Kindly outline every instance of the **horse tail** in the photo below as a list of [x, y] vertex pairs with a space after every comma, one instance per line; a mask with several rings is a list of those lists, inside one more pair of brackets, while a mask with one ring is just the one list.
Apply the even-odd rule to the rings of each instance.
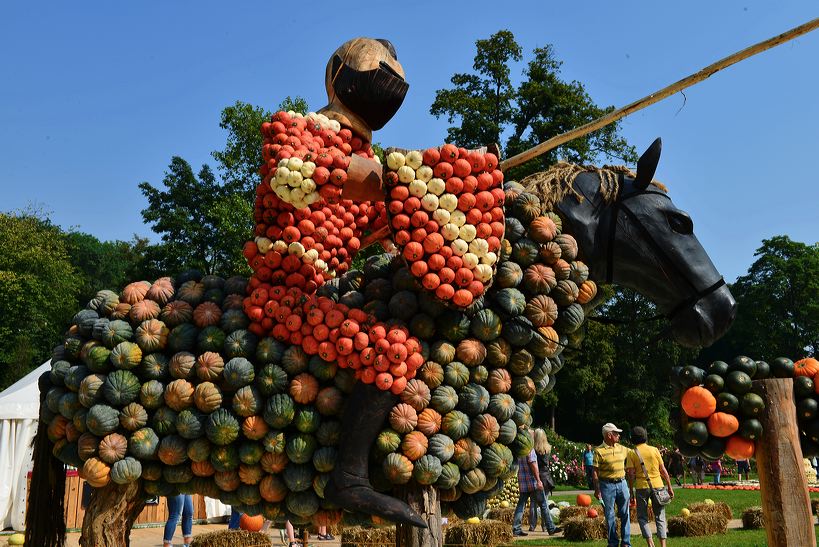
[[[38, 431], [33, 443], [33, 469], [28, 494], [28, 507], [26, 515], [25, 544], [40, 547], [61, 547], [65, 544], [66, 530], [64, 514], [65, 481], [66, 477], [64, 464], [53, 454], [51, 442], [48, 437], [47, 423], [41, 420], [38, 424]], [[50, 385], [50, 372], [46, 372], [39, 378], [41, 406], [45, 404], [45, 397]]]

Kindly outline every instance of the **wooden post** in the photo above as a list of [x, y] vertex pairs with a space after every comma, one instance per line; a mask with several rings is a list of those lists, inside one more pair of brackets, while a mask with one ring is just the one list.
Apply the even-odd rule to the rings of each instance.
[[817, 545], [807, 483], [803, 467], [803, 457], [800, 444], [793, 394], [793, 380], [789, 378], [777, 378], [754, 382], [767, 407], [760, 418], [764, 432], [756, 447], [756, 454], [767, 540], [769, 546]]
[[95, 489], [83, 519], [81, 536], [79, 542], [82, 547], [120, 547], [130, 545], [129, 538], [132, 527], [145, 505], [145, 500], [141, 490], [141, 481], [122, 485], [111, 483], [104, 487]]
[[427, 522], [428, 528], [424, 529], [404, 524], [398, 524], [396, 528], [396, 538], [395, 543], [396, 547], [443, 547], [443, 533], [441, 521], [441, 510], [438, 490], [433, 486], [423, 486], [415, 484], [402, 489], [402, 499], [419, 515]]

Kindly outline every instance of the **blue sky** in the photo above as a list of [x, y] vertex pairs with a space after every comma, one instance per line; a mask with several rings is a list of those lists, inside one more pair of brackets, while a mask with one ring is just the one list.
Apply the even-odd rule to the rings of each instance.
[[[144, 2], [119, 5], [109, 2], [6, 2], [0, 10], [0, 212], [36, 204], [48, 210], [54, 223], [88, 232], [104, 240], [153, 235], [141, 221], [140, 210], [147, 205], [136, 185], [142, 181], [159, 184], [172, 155], [181, 155], [197, 168], [225, 143], [218, 125], [221, 108], [241, 100], [273, 109], [287, 95], [303, 95], [314, 108], [324, 104], [323, 69], [330, 54], [342, 41], [361, 35], [392, 39], [412, 86], [400, 113], [374, 138], [387, 146], [425, 147], [442, 143], [448, 124], [428, 114], [436, 90], [447, 87], [453, 73], [471, 71], [475, 42], [501, 29], [511, 29], [528, 58], [533, 48], [552, 43], [565, 79], [582, 81], [598, 105], [622, 106], [738, 50], [819, 16], [816, 1], [620, 2], [477, 2], [351, 3], [211, 2]], [[719, 73], [696, 86], [624, 119], [622, 132], [641, 151], [658, 135], [665, 141], [657, 178], [669, 185], [675, 202], [693, 216], [696, 233], [728, 281], [746, 272], [762, 239], [781, 233], [808, 244], [819, 240], [819, 169], [813, 164], [819, 153], [819, 35], [817, 31]], [[518, 80], [524, 64], [512, 70]]]

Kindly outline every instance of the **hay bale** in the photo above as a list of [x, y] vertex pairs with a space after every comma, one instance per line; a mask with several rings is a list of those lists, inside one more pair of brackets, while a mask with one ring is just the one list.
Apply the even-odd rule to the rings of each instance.
[[357, 526], [345, 527], [341, 535], [341, 547], [356, 547], [360, 545], [366, 545], [369, 547], [393, 547], [395, 544], [395, 534], [396, 530], [394, 526], [374, 528], [369, 528]]
[[488, 547], [493, 547], [504, 544], [510, 543], [513, 539], [510, 524], [498, 520], [486, 519], [476, 524], [471, 524], [465, 521], [458, 522], [447, 527], [445, 533], [444, 546], [457, 546], [480, 545]]
[[764, 528], [764, 517], [762, 508], [759, 506], [754, 506], [746, 509], [742, 514], [743, 529], [757, 529]]
[[701, 502], [697, 502], [689, 505], [688, 508], [693, 513], [711, 513], [722, 514], [729, 520], [733, 520], [733, 514], [729, 505], [724, 502], [709, 503]]
[[590, 518], [584, 517], [576, 517], [563, 520], [563, 510], [561, 510], [561, 523], [563, 530], [563, 536], [566, 541], [583, 541], [607, 539], [607, 529], [604, 517]]
[[[585, 519], [589, 508], [587, 507], [571, 506], [560, 508], [559, 520], [562, 522], [573, 519], [581, 518]], [[602, 507], [597, 511], [602, 514]]]
[[[494, 508], [488, 510], [485, 518], [502, 522], [510, 526], [513, 522], [514, 516], [514, 508], [503, 508], [500, 507]], [[528, 520], [528, 514], [525, 514], [523, 519]]]
[[273, 545], [271, 538], [266, 534], [258, 532], [250, 532], [242, 530], [223, 530], [199, 535], [194, 537], [191, 543], [191, 547], [267, 547]]
[[728, 519], [722, 514], [715, 512], [693, 512], [687, 517], [675, 516], [668, 519], [668, 535], [688, 537], [697, 536], [705, 536], [725, 533], [727, 530]]
[[[637, 511], [636, 507], [631, 506], [629, 509], [630, 523], [638, 523]], [[653, 506], [650, 502], [647, 507], [647, 518], [648, 522], [653, 522], [655, 517], [653, 510]], [[602, 509], [600, 511], [602, 514]]]

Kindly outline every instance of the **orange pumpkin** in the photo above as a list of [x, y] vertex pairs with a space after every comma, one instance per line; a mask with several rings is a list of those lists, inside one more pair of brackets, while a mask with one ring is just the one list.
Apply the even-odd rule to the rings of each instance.
[[686, 390], [682, 397], [681, 405], [686, 415], [692, 418], [698, 418], [702, 419], [707, 418], [715, 412], [717, 403], [716, 399], [712, 393], [704, 387], [699, 386], [695, 386]]
[[576, 498], [576, 504], [581, 507], [588, 507], [592, 504], [592, 499], [590, 495], [586, 494], [579, 494]]
[[596, 518], [598, 517], [598, 513], [596, 509], [592, 508], [589, 508], [587, 511], [587, 517], [590, 518]]
[[755, 450], [755, 442], [747, 440], [737, 435], [734, 435], [727, 440], [725, 453], [730, 457], [736, 460], [748, 459], [754, 456]]
[[807, 376], [812, 378], [819, 373], [819, 361], [811, 357], [806, 357], [794, 363], [794, 372], [795, 376]]
[[438, 432], [441, 428], [442, 418], [438, 412], [431, 408], [426, 408], [418, 415], [417, 430], [430, 437]]
[[727, 437], [735, 433], [739, 427], [739, 422], [736, 416], [728, 413], [720, 412], [715, 412], [707, 419], [707, 427], [709, 434], [718, 437]]
[[428, 441], [426, 436], [420, 431], [412, 431], [405, 436], [401, 444], [401, 449], [404, 455], [411, 461], [415, 461], [425, 455], [428, 447]]
[[240, 521], [240, 528], [247, 531], [254, 532], [259, 532], [264, 524], [264, 517], [261, 515], [257, 515], [251, 516], [247, 514], [242, 514]]
[[243, 433], [248, 439], [255, 440], [261, 439], [265, 436], [269, 429], [266, 423], [261, 416], [253, 416], [246, 417], [242, 425], [242, 429]]

